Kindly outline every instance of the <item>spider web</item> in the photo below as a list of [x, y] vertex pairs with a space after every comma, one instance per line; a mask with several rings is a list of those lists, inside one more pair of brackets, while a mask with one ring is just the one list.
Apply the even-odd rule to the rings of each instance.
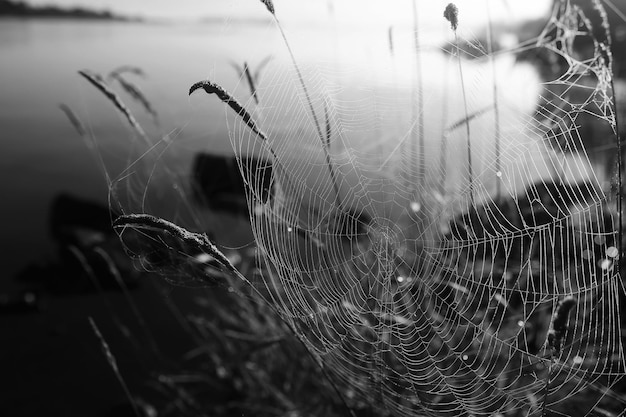
[[[591, 24], [579, 8], [559, 1], [540, 37], [514, 47], [491, 52], [494, 46], [465, 32], [454, 33], [438, 11], [421, 19], [441, 22], [445, 47], [433, 47], [421, 31], [397, 35], [390, 44], [371, 44], [376, 59], [343, 58], [329, 49], [326, 59], [309, 62], [293, 59], [285, 46], [275, 51], [261, 78], [242, 75], [235, 93], [268, 139], [264, 139], [240, 118], [229, 116], [230, 138], [246, 188], [251, 223], [258, 250], [259, 273], [246, 278], [298, 335], [351, 401], [365, 401], [391, 415], [508, 415], [587, 415], [604, 410], [607, 393], [625, 372], [620, 330], [620, 303], [623, 292], [620, 274], [620, 177], [616, 170], [618, 145], [608, 39], [593, 39]], [[181, 268], [190, 255], [163, 265], [146, 260], [146, 264], [188, 284], [198, 271]], [[522, 54], [545, 58], [551, 67], [548, 80], [539, 80], [534, 70], [516, 60]], [[174, 242], [162, 242], [170, 251], [155, 258], [187, 253]], [[606, 135], [595, 139], [581, 127], [591, 123]], [[249, 164], [251, 158], [262, 159], [264, 164]]]
[[[447, 53], [418, 49], [422, 64], [443, 75], [440, 80], [427, 79], [413, 63], [413, 77], [407, 81], [394, 78], [394, 54], [364, 75], [358, 69], [310, 64], [286, 68], [284, 63], [274, 62], [257, 91], [260, 105], [247, 101], [269, 139], [263, 142], [242, 123], [233, 124], [230, 139], [241, 162], [253, 156], [266, 157], [273, 167], [273, 196], [263, 203], [259, 193], [263, 177], [240, 164], [249, 192], [250, 217], [265, 272], [253, 283], [294, 327], [312, 352], [350, 394], [373, 402], [394, 415], [523, 415], [591, 413], [603, 396], [596, 387], [612, 385], [624, 371], [619, 314], [621, 283], [618, 269], [619, 247], [615, 204], [609, 187], [613, 163], [604, 169], [577, 128], [585, 116], [609, 127], [608, 141], [615, 140], [610, 58], [605, 44], [594, 41], [587, 57], [573, 49], [574, 40], [590, 36], [591, 25], [578, 8], [561, 2], [536, 44], [526, 48], [556, 55], [564, 72], [535, 91], [539, 105], [534, 113], [515, 102], [516, 91], [507, 94], [507, 52], [490, 55], [479, 42], [471, 43], [475, 61], [463, 60], [459, 68], [453, 39]], [[575, 300], [571, 311], [560, 311], [556, 306], [565, 299]], [[554, 324], [562, 314], [567, 325], [560, 332]], [[495, 100], [490, 88], [494, 82], [500, 87]], [[576, 400], [580, 392], [586, 393], [587, 403]], [[462, 94], [469, 96], [465, 109]], [[356, 93], [344, 93], [349, 85]], [[373, 88], [367, 79], [378, 80]]]

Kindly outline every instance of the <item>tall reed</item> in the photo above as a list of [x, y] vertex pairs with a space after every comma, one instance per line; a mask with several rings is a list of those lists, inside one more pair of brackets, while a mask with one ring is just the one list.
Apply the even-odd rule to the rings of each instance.
[[412, 4], [413, 20], [413, 27], [415, 55], [416, 75], [416, 88], [413, 96], [414, 100], [413, 105], [413, 119], [417, 121], [417, 137], [413, 140], [419, 144], [418, 152], [412, 156], [417, 158], [417, 177], [418, 183], [424, 191], [426, 187], [425, 180], [425, 162], [424, 121], [423, 86], [423, 71], [421, 59], [418, 16], [417, 0], [413, 0]]
[[494, 108], [494, 134], [496, 167], [495, 165], [496, 175], [496, 197], [499, 201], [501, 197], [501, 143], [500, 114], [498, 94], [498, 85], [493, 43], [493, 24], [490, 9], [491, 9], [489, 0], [487, 0], [486, 5], [487, 19], [488, 23], [487, 32], [487, 39], [489, 59], [491, 64], [493, 80], [492, 88]]
[[458, 9], [456, 5], [450, 2], [446, 7], [443, 15], [450, 23], [454, 33], [455, 47], [457, 55], [458, 65], [466, 122], [466, 140], [467, 148], [468, 170], [469, 194], [469, 202], [471, 206], [474, 206], [474, 186], [471, 145], [470, 120], [468, 109], [465, 85], [462, 66], [462, 59], [460, 51], [457, 29], [459, 24], [458, 17]]
[[140, 137], [147, 141], [148, 138], [144, 130], [134, 117], [128, 108], [119, 97], [108, 85], [100, 75], [87, 70], [82, 70], [77, 72], [87, 80], [107, 97], [124, 116]]

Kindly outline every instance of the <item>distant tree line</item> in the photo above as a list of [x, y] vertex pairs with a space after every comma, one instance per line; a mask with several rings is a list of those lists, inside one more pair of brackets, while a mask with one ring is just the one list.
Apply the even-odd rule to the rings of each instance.
[[25, 17], [47, 17], [51, 18], [62, 17], [85, 19], [112, 20], [135, 21], [140, 19], [134, 18], [130, 18], [117, 15], [109, 11], [96, 11], [77, 7], [71, 8], [60, 8], [52, 6], [44, 6], [38, 7], [30, 5], [20, 1], [0, 0], [0, 16]]

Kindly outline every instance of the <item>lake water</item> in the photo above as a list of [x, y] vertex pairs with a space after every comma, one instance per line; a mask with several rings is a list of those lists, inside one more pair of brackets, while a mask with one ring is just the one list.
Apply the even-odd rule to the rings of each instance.
[[[121, 65], [137, 65], [149, 75], [145, 81], [138, 81], [160, 114], [161, 128], [149, 128], [150, 120], [137, 111], [138, 120], [147, 125], [148, 131], [158, 137], [165, 133], [184, 130], [177, 138], [177, 152], [196, 151], [210, 146], [214, 151], [224, 153], [230, 149], [228, 142], [208, 139], [225, 135], [227, 125], [206, 120], [207, 109], [201, 102], [192, 104], [187, 97], [188, 88], [194, 82], [216, 72], [215, 63], [237, 58], [220, 39], [220, 30], [209, 26], [178, 27], [121, 23], [42, 20], [1, 20], [0, 25], [0, 133], [1, 138], [0, 169], [0, 191], [8, 201], [0, 207], [3, 226], [0, 240], [3, 268], [7, 280], [29, 262], [45, 262], [53, 257], [54, 248], [48, 236], [48, 209], [53, 197], [60, 193], [70, 193], [107, 204], [107, 186], [103, 170], [97, 161], [96, 154], [101, 153], [111, 177], [122, 171], [132, 159], [133, 137], [130, 131], [109, 103], [76, 73], [83, 68], [105, 73]], [[77, 113], [97, 141], [100, 151], [94, 152], [78, 135], [58, 107], [59, 103], [65, 103]]]
[[[44, 20], [1, 20], [0, 25], [0, 171], [0, 193], [7, 200], [0, 208], [2, 222], [1, 247], [4, 283], [26, 264], [54, 259], [54, 247], [48, 236], [48, 208], [55, 195], [69, 193], [106, 204], [108, 189], [106, 178], [131, 178], [135, 188], [121, 198], [128, 209], [160, 214], [174, 220], [191, 218], [205, 222], [181, 195], [193, 156], [199, 151], [221, 154], [233, 153], [228, 131], [239, 146], [251, 146], [253, 154], [261, 152], [259, 145], [246, 142], [230, 111], [215, 98], [198, 93], [188, 98], [188, 89], [194, 82], [208, 78], [219, 82], [249, 106], [253, 105], [244, 80], [232, 66], [249, 62], [252, 69], [270, 55], [274, 58], [264, 70], [258, 86], [262, 104], [254, 112], [272, 139], [272, 145], [295, 169], [302, 161], [319, 164], [302, 179], [329, 187], [320, 167], [324, 158], [280, 33], [271, 21], [251, 22], [218, 21], [204, 24], [172, 25]], [[362, 170], [369, 179], [393, 175], [415, 117], [411, 112], [415, 81], [411, 31], [398, 28], [392, 52], [388, 44], [387, 24], [370, 30], [313, 26], [299, 27], [286, 25], [286, 31], [320, 115], [325, 101], [340, 137], [333, 143], [335, 158], [349, 168], [353, 157], [363, 156]], [[445, 21], [422, 40], [424, 123], [427, 151], [438, 155], [444, 125], [464, 117], [457, 66], [439, 52], [438, 45], [447, 40]], [[503, 148], [504, 161], [535, 145], [523, 125], [532, 111], [539, 88], [537, 74], [527, 66], [515, 65], [512, 59], [502, 58], [495, 65], [506, 88], [500, 89], [504, 131]], [[122, 64], [142, 67], [148, 78], [135, 78], [160, 115], [158, 127], [141, 108], [121, 93], [156, 145], [153, 150], [139, 139], [105, 98], [76, 73], [82, 68], [105, 74]], [[486, 188], [494, 187], [492, 117], [473, 123], [476, 175]], [[470, 114], [489, 106], [493, 77], [488, 63], [466, 63], [464, 69]], [[462, 129], [449, 135], [450, 168], [447, 190], [454, 195], [464, 187], [465, 148]], [[96, 144], [82, 141], [57, 105], [65, 103], [79, 115]], [[237, 223], [233, 220], [214, 225], [217, 234], [228, 237]], [[345, 193], [362, 179], [346, 168]], [[425, 159], [429, 172], [434, 172], [438, 156]], [[538, 167], [532, 178], [548, 168]]]

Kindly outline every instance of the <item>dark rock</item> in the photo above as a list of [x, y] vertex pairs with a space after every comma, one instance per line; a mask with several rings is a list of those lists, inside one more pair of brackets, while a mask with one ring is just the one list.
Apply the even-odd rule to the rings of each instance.
[[195, 158], [192, 170], [191, 179], [195, 200], [200, 204], [218, 211], [225, 211], [244, 214], [248, 213], [246, 196], [248, 192], [246, 188], [246, 182], [253, 195], [255, 200], [261, 203], [266, 203], [274, 193], [271, 162], [255, 158], [241, 159], [239, 164], [235, 157], [220, 156], [203, 153], [199, 153]]

